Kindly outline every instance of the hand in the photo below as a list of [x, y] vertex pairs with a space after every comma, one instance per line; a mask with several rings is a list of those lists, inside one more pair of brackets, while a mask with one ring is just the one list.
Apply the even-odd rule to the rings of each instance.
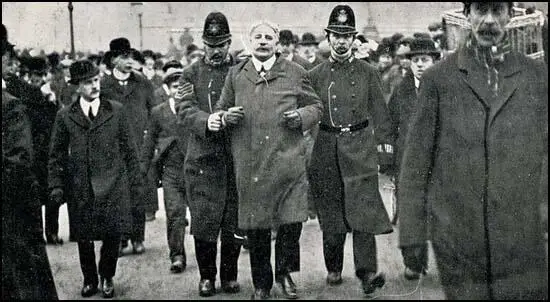
[[50, 82], [48, 82], [40, 87], [40, 89], [42, 93], [47, 99], [50, 103], [51, 102], [55, 103], [56, 99], [56, 96], [54, 92], [52, 91]]
[[302, 122], [300, 114], [295, 110], [291, 111], [288, 111], [283, 113], [283, 117], [284, 121], [288, 128], [293, 129], [294, 129], [298, 128], [302, 126]]
[[425, 243], [423, 244], [405, 247], [402, 248], [402, 254], [404, 261], [405, 266], [417, 273], [422, 273], [426, 271], [427, 259], [427, 244]]
[[379, 173], [384, 174], [385, 174], [391, 177], [394, 176], [395, 172], [394, 165], [390, 164], [380, 164], [379, 167]]
[[194, 92], [194, 85], [188, 82], [183, 82], [183, 83], [178, 89], [178, 90], [174, 96], [174, 99], [177, 101], [181, 101], [182, 99], [190, 97]]
[[49, 197], [52, 202], [58, 205], [60, 205], [64, 203], [64, 199], [63, 196], [64, 194], [63, 189], [59, 188], [54, 188], [51, 192]]
[[239, 107], [232, 107], [228, 109], [228, 111], [222, 113], [222, 120], [225, 121], [225, 124], [236, 125], [244, 118], [244, 111], [242, 106], [237, 106]]
[[213, 131], [211, 132], [216, 132], [220, 130], [222, 126], [222, 116], [223, 112], [216, 112], [218, 113], [213, 113], [209, 115], [207, 124], [208, 130]]

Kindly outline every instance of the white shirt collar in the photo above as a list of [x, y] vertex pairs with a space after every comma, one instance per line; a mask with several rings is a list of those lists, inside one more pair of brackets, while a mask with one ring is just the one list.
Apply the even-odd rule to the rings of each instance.
[[419, 79], [416, 77], [414, 77], [415, 86], [418, 90], [420, 83], [420, 79]]
[[307, 59], [310, 63], [312, 63], [316, 60], [316, 56], [314, 54], [311, 58]]
[[175, 101], [174, 98], [170, 97], [168, 100], [171, 111], [175, 114], [177, 114], [176, 111], [175, 105]]
[[98, 98], [97, 98], [91, 102], [85, 101], [81, 96], [79, 100], [79, 101], [81, 109], [83, 110], [84, 114], [84, 115], [88, 116], [88, 112], [90, 107], [92, 108], [92, 113], [95, 115], [93, 116], [97, 116], [99, 108], [100, 103], [100, 99]]
[[252, 57], [252, 63], [253, 63], [255, 68], [258, 72], [260, 71], [262, 66], [264, 67], [265, 71], [269, 71], [273, 66], [276, 60], [276, 56], [274, 55], [266, 61], [264, 62], [262, 62], [257, 59], [253, 56]]
[[8, 89], [7, 88], [7, 86], [5, 81], [2, 77], [2, 90]]
[[293, 53], [289, 53], [286, 58], [288, 61], [292, 61], [294, 56], [294, 54]]

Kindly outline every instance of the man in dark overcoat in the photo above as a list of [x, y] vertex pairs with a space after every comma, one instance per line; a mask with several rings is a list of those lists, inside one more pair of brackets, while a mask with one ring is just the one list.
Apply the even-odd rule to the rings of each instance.
[[[129, 41], [125, 38], [118, 38], [110, 41], [110, 49], [105, 55], [104, 60], [112, 63], [112, 75], [105, 75], [101, 81], [102, 95], [107, 99], [115, 100], [122, 103], [130, 125], [130, 129], [138, 149], [136, 153], [140, 154], [147, 125], [151, 110], [154, 105], [154, 87], [145, 77], [132, 70], [134, 61], [133, 57], [139, 52], [131, 47]], [[121, 243], [121, 256], [127, 253], [128, 240], [132, 241], [132, 251], [137, 254], [142, 254], [145, 250], [143, 242], [145, 238], [145, 211], [155, 212], [158, 208], [158, 201], [156, 179], [151, 168], [151, 172], [145, 180], [141, 189], [142, 196], [136, 200], [131, 200], [131, 211], [124, 216], [124, 228]]]
[[166, 213], [166, 229], [169, 251], [169, 258], [171, 262], [170, 270], [174, 273], [181, 273], [186, 267], [186, 256], [184, 242], [185, 234], [187, 206], [187, 197], [183, 174], [183, 168], [187, 146], [187, 136], [180, 133], [177, 124], [176, 102], [174, 97], [178, 90], [180, 84], [179, 80], [183, 73], [183, 68], [169, 68], [165, 74], [163, 83], [170, 88], [170, 98], [164, 103], [158, 105], [153, 108], [145, 136], [144, 143], [140, 157], [140, 172], [145, 180], [150, 168], [155, 168], [162, 182], [165, 209]]
[[275, 53], [279, 36], [277, 27], [266, 21], [253, 26], [249, 34], [253, 57], [231, 68], [225, 80], [220, 99], [216, 105], [208, 129], [220, 131], [219, 125], [230, 133], [231, 151], [234, 161], [237, 188], [239, 199], [239, 228], [247, 230], [252, 275], [255, 291], [253, 298], [263, 299], [269, 296], [273, 283], [273, 272], [271, 264], [271, 229], [277, 229], [277, 238], [275, 242], [275, 282], [277, 290], [284, 298], [293, 299], [298, 298], [296, 286], [289, 274], [300, 270], [300, 239], [303, 221], [307, 220], [307, 196], [308, 184], [306, 174], [307, 148], [303, 133], [318, 122], [322, 114], [321, 102], [311, 86], [307, 72], [303, 67]]
[[290, 61], [298, 64], [304, 68], [304, 69], [309, 70], [313, 67], [311, 63], [296, 53], [296, 47], [297, 41], [296, 41], [293, 33], [289, 30], [281, 30], [279, 35], [280, 35], [278, 47], [278, 51], [282, 57]]
[[235, 65], [235, 60], [228, 52], [231, 42], [230, 29], [225, 15], [219, 12], [213, 12], [206, 17], [203, 33], [203, 40], [205, 47], [205, 57], [184, 69], [183, 81], [194, 86], [194, 97], [182, 102], [179, 111], [180, 123], [185, 130], [181, 131], [185, 136], [190, 133], [189, 142], [184, 168], [191, 216], [191, 231], [195, 240], [195, 252], [200, 273], [199, 292], [200, 296], [211, 296], [215, 293], [217, 246], [218, 235], [221, 231], [221, 261], [219, 270], [222, 289], [225, 292], [234, 293], [240, 291], [240, 286], [237, 281], [238, 263], [242, 241], [235, 237], [242, 234], [237, 230], [238, 200], [232, 158], [228, 138], [225, 132], [208, 131], [209, 116], [213, 113], [214, 107], [219, 98], [226, 76], [231, 66]]
[[[417, 98], [422, 75], [426, 70], [435, 64], [440, 57], [440, 52], [436, 47], [434, 42], [430, 39], [419, 38], [412, 41], [404, 57], [411, 62], [410, 71], [407, 72], [402, 82], [397, 86], [392, 95], [388, 104], [388, 107], [392, 121], [392, 127], [396, 137], [395, 153], [396, 153], [394, 169], [388, 173], [397, 180], [399, 179], [399, 169], [405, 146], [405, 140], [409, 127], [410, 120], [414, 114], [417, 104]], [[420, 278], [419, 272], [423, 273], [427, 273], [428, 255], [427, 242], [424, 248], [420, 249], [423, 269], [413, 268], [405, 267], [405, 277], [410, 280]], [[398, 190], [399, 186], [396, 180], [396, 189]], [[395, 215], [392, 219], [398, 219]]]
[[32, 128], [27, 106], [20, 100], [8, 93], [4, 79], [9, 69], [10, 60], [14, 59], [13, 45], [8, 42], [6, 27], [2, 24], [1, 41], [2, 69], [2, 300], [57, 300], [58, 298], [44, 242], [42, 238], [41, 207], [40, 201], [36, 195], [38, 186], [36, 179], [33, 162], [35, 155], [33, 148]]
[[458, 50], [423, 74], [416, 114], [412, 117], [402, 160], [398, 194], [400, 219], [400, 248], [413, 250], [405, 260], [406, 266], [419, 268], [421, 262], [414, 251], [423, 246], [428, 238], [432, 242], [442, 285], [448, 299], [548, 299], [548, 273], [544, 237], [540, 227], [541, 219], [540, 206], [548, 203], [547, 196], [541, 196], [540, 186], [544, 168], [543, 163], [548, 154], [548, 76], [545, 64], [531, 59], [520, 53], [510, 50], [510, 41], [505, 28], [512, 16], [512, 2], [465, 2], [464, 11], [472, 29], [465, 42]]
[[312, 68], [326, 61], [323, 57], [318, 54], [319, 48], [319, 43], [314, 34], [307, 32], [303, 34], [301, 39], [298, 44], [298, 52], [302, 58], [306, 59], [310, 63]]
[[[78, 86], [79, 100], [60, 110], [57, 114], [52, 135], [49, 162], [49, 185], [51, 199], [59, 202], [66, 195], [69, 217], [70, 237], [78, 242], [79, 257], [84, 280], [84, 285], [81, 292], [82, 296], [88, 297], [97, 292], [99, 280], [104, 297], [112, 297], [114, 293], [113, 277], [116, 271], [121, 230], [121, 216], [128, 210], [129, 200], [141, 184], [135, 144], [123, 105], [118, 102], [109, 100], [100, 95], [100, 82], [99, 69], [88, 60], [82, 60], [71, 64], [71, 83]], [[94, 240], [103, 240], [98, 268], [95, 261]]]
[[377, 274], [377, 255], [375, 235], [391, 233], [393, 231], [379, 191], [378, 164], [381, 173], [385, 173], [391, 163], [393, 152], [393, 139], [390, 119], [381, 89], [380, 76], [376, 69], [365, 61], [354, 58], [351, 47], [357, 32], [355, 28], [355, 18], [353, 10], [348, 5], [338, 5], [332, 10], [326, 31], [331, 50], [331, 55], [328, 61], [319, 65], [310, 71], [312, 85], [319, 95], [326, 110], [319, 126], [320, 130], [314, 146], [308, 175], [323, 235], [323, 249], [326, 267], [328, 271], [327, 283], [331, 285], [341, 284], [342, 280], [341, 273], [343, 268], [344, 246], [347, 232], [353, 232], [353, 241], [355, 274], [362, 282], [364, 293], [369, 294], [385, 283], [383, 274]]

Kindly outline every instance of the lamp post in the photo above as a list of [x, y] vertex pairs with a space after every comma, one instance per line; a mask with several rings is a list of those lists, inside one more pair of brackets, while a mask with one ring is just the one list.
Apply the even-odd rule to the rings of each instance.
[[72, 2], [68, 2], [68, 6], [70, 23], [70, 34], [71, 52], [70, 56], [74, 61], [75, 57], [74, 36], [73, 16], [73, 7]]
[[139, 22], [139, 26], [140, 46], [140, 50], [143, 50], [143, 28], [142, 21], [143, 11], [143, 7], [144, 3], [142, 2], [131, 2], [130, 4], [132, 9], [137, 13]]

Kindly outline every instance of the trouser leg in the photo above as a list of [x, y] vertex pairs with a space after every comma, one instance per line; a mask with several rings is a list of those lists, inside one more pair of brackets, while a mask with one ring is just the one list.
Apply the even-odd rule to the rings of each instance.
[[201, 279], [210, 279], [213, 283], [216, 279], [217, 268], [216, 266], [217, 246], [217, 242], [206, 241], [195, 238], [195, 252], [200, 274]]
[[145, 221], [146, 223], [145, 214], [145, 210], [143, 206], [136, 205], [132, 207], [132, 228], [129, 240], [130, 239], [133, 242], [144, 241], [145, 233]]
[[162, 179], [164, 194], [164, 200], [166, 216], [167, 239], [170, 252], [168, 257], [173, 261], [176, 256], [182, 256], [185, 264], [186, 258], [184, 244], [186, 221], [186, 210], [187, 206], [185, 200], [185, 192], [182, 183], [181, 185], [182, 178], [177, 176], [181, 174], [179, 168], [164, 166]]
[[96, 261], [95, 257], [94, 242], [90, 241], [80, 240], [78, 243], [78, 249], [81, 269], [84, 277], [84, 284], [97, 285], [99, 281], [98, 279]]
[[45, 207], [45, 232], [47, 236], [56, 235], [58, 235], [59, 225], [58, 221], [59, 219], [59, 205], [55, 204], [47, 204]]
[[353, 240], [354, 262], [356, 272], [356, 276], [361, 279], [364, 277], [367, 272], [377, 272], [377, 257], [376, 242], [374, 234], [366, 232], [360, 232], [353, 230]]
[[302, 222], [298, 223], [287, 224], [279, 226], [277, 233], [277, 238], [275, 244], [275, 275], [276, 279], [292, 272], [300, 271], [300, 248], [299, 241], [302, 229]]
[[106, 278], [111, 278], [115, 276], [118, 257], [118, 252], [120, 237], [115, 235], [104, 239], [100, 250], [99, 273], [100, 276]]
[[262, 289], [270, 291], [273, 285], [273, 271], [271, 263], [271, 229], [257, 229], [255, 230], [248, 230], [247, 234], [249, 246], [249, 250], [251, 269], [253, 284], [255, 289]]
[[222, 282], [229, 281], [236, 281], [238, 273], [238, 259], [239, 259], [242, 242], [243, 241], [234, 237], [234, 232], [230, 232], [226, 230], [222, 229], [221, 234], [221, 250], [220, 273], [220, 278]]
[[328, 272], [337, 272], [341, 273], [343, 269], [344, 253], [344, 246], [346, 237], [346, 233], [337, 233], [323, 232], [323, 251], [325, 263]]

